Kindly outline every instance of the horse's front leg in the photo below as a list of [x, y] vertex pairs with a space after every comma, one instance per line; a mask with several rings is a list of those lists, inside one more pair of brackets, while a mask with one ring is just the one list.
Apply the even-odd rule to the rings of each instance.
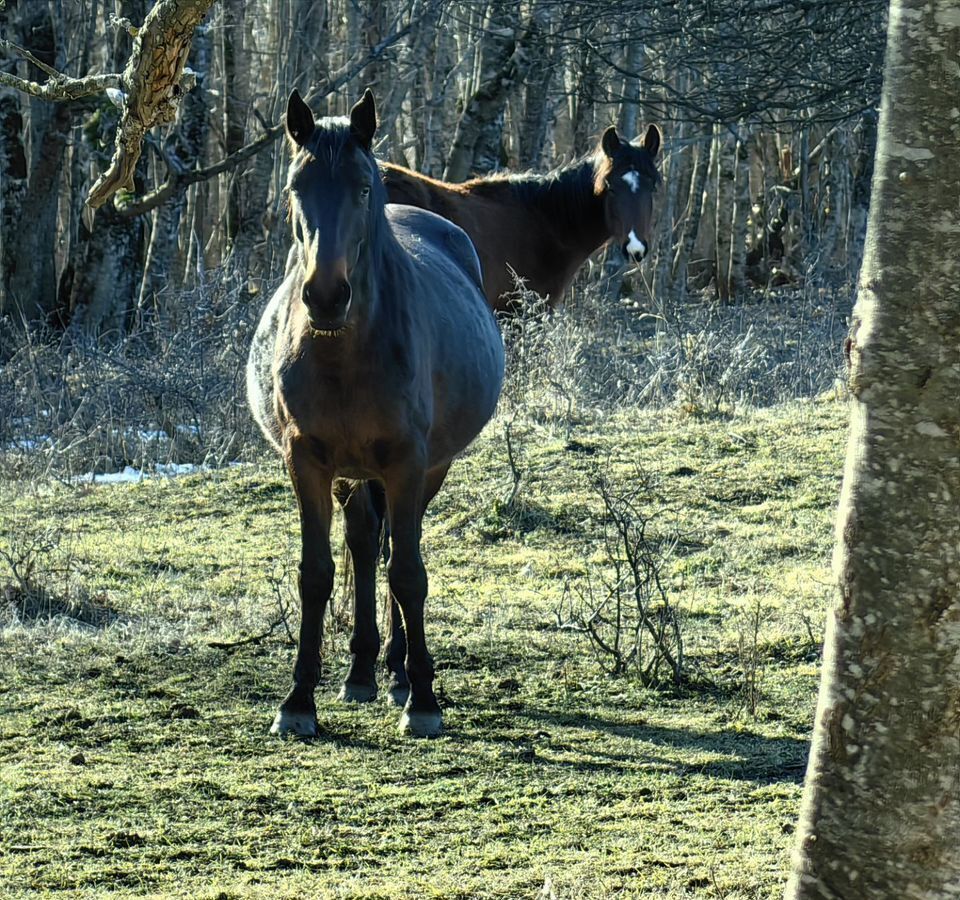
[[332, 512], [331, 473], [320, 464], [306, 438], [299, 436], [285, 443], [285, 456], [299, 505], [302, 544], [299, 577], [299, 588], [301, 600], [301, 622], [293, 686], [279, 709], [271, 728], [273, 734], [293, 733], [314, 738], [318, 733], [314, 692], [320, 676], [320, 649], [324, 614], [334, 584], [334, 564], [330, 547], [330, 525]]
[[427, 591], [427, 577], [420, 551], [420, 543], [425, 481], [424, 468], [409, 467], [394, 479], [387, 480], [386, 487], [391, 534], [391, 551], [388, 569], [388, 578], [391, 592], [402, 613], [407, 642], [406, 673], [411, 688], [400, 723], [401, 731], [420, 736], [433, 736], [440, 733], [442, 725], [441, 711], [433, 690], [434, 667], [426, 646], [424, 626], [424, 608]]
[[336, 482], [334, 492], [344, 509], [346, 542], [352, 558], [354, 574], [354, 625], [350, 645], [352, 662], [339, 696], [341, 700], [352, 702], [369, 702], [377, 697], [376, 662], [380, 647], [380, 640], [376, 617], [376, 568], [380, 547], [379, 539], [382, 520], [382, 510], [373, 502], [370, 483]]

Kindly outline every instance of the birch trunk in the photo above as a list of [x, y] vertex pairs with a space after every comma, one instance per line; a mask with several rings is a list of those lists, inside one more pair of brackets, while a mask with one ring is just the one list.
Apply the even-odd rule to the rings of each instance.
[[716, 144], [715, 214], [714, 229], [714, 244], [713, 251], [716, 294], [722, 303], [730, 300], [730, 268], [731, 230], [733, 221], [735, 180], [735, 142], [725, 128], [720, 126], [717, 133]]
[[708, 135], [704, 137], [697, 146], [693, 172], [691, 178], [687, 208], [689, 212], [685, 219], [675, 255], [672, 263], [671, 280], [678, 290], [681, 302], [686, 292], [688, 265], [698, 237], [702, 212], [705, 204], [705, 191], [710, 168], [710, 148], [712, 143]]
[[751, 136], [746, 125], [742, 123], [737, 127], [737, 137], [733, 163], [734, 167], [733, 208], [730, 229], [730, 253], [727, 274], [727, 287], [726, 294], [728, 298], [735, 296], [745, 286], [748, 221], [751, 203], [750, 190], [750, 150]]
[[960, 50], [960, 15], [953, 0], [892, 0], [881, 115], [866, 252], [848, 348], [851, 373], [852, 421], [837, 527], [836, 568], [839, 588], [830, 614], [820, 697], [788, 898], [939, 900], [960, 895], [960, 456], [960, 174], [956, 164], [957, 124], [953, 116], [960, 75], [954, 63]]
[[444, 176], [445, 180], [457, 182], [465, 180], [470, 174], [487, 172], [497, 167], [505, 107], [510, 94], [523, 82], [531, 60], [527, 47], [537, 33], [537, 25], [532, 21], [523, 29], [519, 21], [519, 8], [494, 3], [485, 31], [480, 52], [480, 71], [479, 86], [470, 98], [458, 122]]

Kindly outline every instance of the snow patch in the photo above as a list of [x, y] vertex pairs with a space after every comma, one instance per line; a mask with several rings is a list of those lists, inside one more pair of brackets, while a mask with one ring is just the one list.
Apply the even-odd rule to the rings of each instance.
[[190, 463], [157, 463], [151, 472], [129, 466], [120, 471], [111, 473], [99, 473], [89, 472], [74, 478], [74, 482], [79, 483], [112, 484], [131, 483], [138, 483], [150, 478], [159, 477], [175, 477], [209, 471], [209, 466]]

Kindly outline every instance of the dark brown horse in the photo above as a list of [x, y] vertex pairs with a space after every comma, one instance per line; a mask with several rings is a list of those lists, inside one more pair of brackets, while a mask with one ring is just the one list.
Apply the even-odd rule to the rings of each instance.
[[441, 712], [432, 688], [434, 670], [423, 633], [427, 579], [420, 551], [421, 522], [425, 509], [441, 485], [452, 460], [476, 436], [495, 410], [505, 364], [501, 338], [482, 294], [478, 260], [469, 239], [458, 227], [431, 213], [403, 206], [389, 206], [371, 148], [376, 126], [374, 99], [368, 90], [346, 118], [315, 120], [296, 91], [289, 98], [285, 121], [292, 152], [287, 184], [297, 258], [264, 312], [253, 341], [247, 370], [249, 399], [255, 417], [288, 466], [300, 512], [302, 543], [300, 582], [302, 617], [293, 684], [270, 730], [311, 736], [317, 733], [314, 691], [318, 680], [322, 619], [333, 585], [334, 565], [329, 541], [333, 494], [344, 508], [346, 539], [353, 561], [356, 596], [351, 665], [340, 698], [365, 702], [377, 696], [375, 665], [380, 646], [375, 607], [375, 573], [384, 503], [391, 536], [389, 575], [393, 615], [401, 611], [406, 638], [405, 660], [396, 644], [387, 651], [394, 678], [391, 695], [406, 702], [400, 728], [418, 735], [435, 735], [441, 728]]
[[389, 163], [380, 163], [390, 202], [426, 208], [459, 225], [471, 237], [481, 260], [486, 298], [493, 310], [509, 309], [509, 296], [515, 289], [514, 272], [553, 306], [559, 302], [579, 268], [594, 251], [609, 240], [618, 241], [626, 257], [640, 263], [651, 245], [653, 194], [661, 178], [655, 165], [661, 142], [660, 129], [651, 124], [639, 146], [621, 139], [613, 126], [605, 131], [595, 152], [579, 162], [547, 175], [495, 175], [457, 184], [442, 182]]

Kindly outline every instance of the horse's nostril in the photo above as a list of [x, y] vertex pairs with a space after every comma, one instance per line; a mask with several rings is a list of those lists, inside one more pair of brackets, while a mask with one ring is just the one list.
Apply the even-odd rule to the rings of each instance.
[[304, 283], [301, 289], [301, 300], [312, 311], [322, 315], [341, 315], [349, 307], [352, 296], [352, 289], [349, 282], [341, 279], [332, 284], [319, 283], [312, 281]]

